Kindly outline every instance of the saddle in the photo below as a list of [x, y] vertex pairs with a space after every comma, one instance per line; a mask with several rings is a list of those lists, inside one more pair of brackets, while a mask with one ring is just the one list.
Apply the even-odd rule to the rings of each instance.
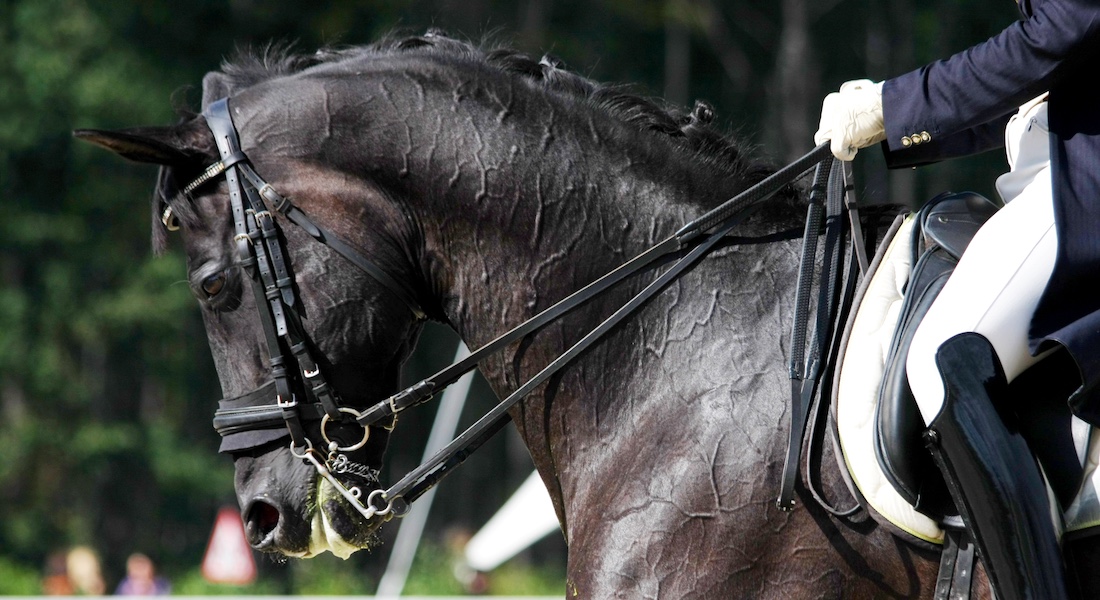
[[[945, 542], [944, 528], [960, 522], [944, 482], [921, 437], [925, 426], [908, 384], [905, 363], [913, 334], [978, 229], [995, 213], [999, 206], [977, 193], [944, 193], [928, 202], [919, 213], [898, 216], [884, 238], [859, 289], [843, 331], [833, 383], [830, 419], [832, 432], [851, 491], [876, 521], [908, 540], [939, 546]], [[1100, 444], [1088, 445], [1089, 431], [1082, 421], [1074, 424], [1066, 399], [1076, 386], [1077, 377], [1074, 362], [1062, 351], [1043, 360], [1013, 381], [1006, 402], [1020, 416], [1021, 432], [1030, 443], [1065, 514], [1066, 529], [1090, 529], [1100, 523], [1100, 504], [1095, 467]]]
[[919, 512], [940, 517], [951, 514], [954, 510], [938, 469], [924, 446], [921, 436], [925, 426], [908, 383], [906, 364], [909, 349], [917, 327], [950, 276], [973, 236], [999, 207], [981, 195], [969, 192], [955, 194], [949, 192], [940, 195], [928, 202], [916, 217], [910, 235], [911, 269], [886, 360], [874, 422], [873, 440], [876, 457], [891, 485]]

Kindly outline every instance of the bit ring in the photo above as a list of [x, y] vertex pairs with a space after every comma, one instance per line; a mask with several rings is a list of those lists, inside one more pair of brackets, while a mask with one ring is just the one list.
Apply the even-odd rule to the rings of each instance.
[[[349, 452], [360, 449], [367, 443], [370, 433], [370, 427], [363, 427], [364, 433], [363, 438], [357, 443], [350, 446], [336, 447], [336, 450], [342, 452]], [[327, 413], [321, 419], [320, 429], [322, 436], [327, 445], [331, 448], [334, 442], [328, 437], [326, 428], [331, 419]], [[344, 413], [350, 414], [357, 418], [363, 414], [353, 409], [345, 407], [339, 407], [338, 410]]]

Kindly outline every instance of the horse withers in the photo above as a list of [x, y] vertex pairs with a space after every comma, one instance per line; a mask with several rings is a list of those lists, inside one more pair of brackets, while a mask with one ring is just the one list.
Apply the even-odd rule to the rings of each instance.
[[[434, 32], [336, 52], [238, 61], [203, 81], [203, 115], [187, 115], [178, 125], [111, 132], [84, 130], [76, 135], [132, 159], [163, 165], [153, 209], [155, 245], [163, 246], [168, 230], [179, 229], [226, 401], [218, 414], [224, 449], [235, 459], [235, 484], [250, 543], [261, 550], [305, 557], [328, 550], [342, 556], [368, 546], [394, 506], [372, 503], [392, 419], [358, 428], [363, 411], [396, 392], [399, 371], [427, 318], [448, 324], [475, 349], [653, 246], [687, 222], [771, 173], [769, 166], [709, 127], [713, 114], [704, 104], [684, 113], [577, 76], [552, 59], [533, 60], [512, 51], [482, 49]], [[939, 564], [936, 549], [905, 544], [870, 519], [833, 516], [817, 505], [801, 485], [793, 512], [776, 509], [789, 427], [787, 357], [803, 210], [800, 196], [790, 188], [742, 223], [712, 252], [508, 411], [550, 493], [569, 549], [565, 590], [568, 597], [846, 598], [931, 596]], [[479, 364], [497, 395], [508, 396], [646, 285], [633, 277]], [[823, 471], [821, 486], [842, 498], [848, 491], [837, 469]]]

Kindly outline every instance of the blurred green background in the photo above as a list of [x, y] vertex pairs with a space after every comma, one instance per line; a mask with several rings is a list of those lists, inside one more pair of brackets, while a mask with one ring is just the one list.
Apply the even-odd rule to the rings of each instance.
[[[197, 572], [218, 507], [233, 503], [231, 462], [219, 454], [210, 419], [220, 393], [179, 252], [155, 259], [149, 251], [149, 205], [155, 169], [124, 163], [106, 152], [74, 143], [70, 130], [172, 123], [176, 106], [197, 106], [201, 77], [237, 50], [277, 41], [292, 42], [304, 53], [326, 45], [366, 43], [385, 32], [439, 27], [456, 36], [511, 45], [533, 54], [554, 53], [571, 68], [598, 80], [635, 84], [638, 92], [685, 105], [702, 98], [716, 106], [719, 124], [780, 162], [810, 150], [822, 96], [849, 79], [898, 74], [987, 38], [1017, 17], [1010, 0], [381, 0], [317, 1], [199, 0], [172, 3], [149, 0], [0, 0], [0, 594], [38, 594], [51, 555], [84, 544], [99, 554], [108, 593], [123, 573], [126, 556], [137, 550], [151, 555], [179, 593], [241, 592], [205, 584]], [[450, 572], [453, 540], [480, 527], [530, 471], [530, 461], [513, 433], [494, 441], [442, 485], [409, 592], [461, 593]], [[945, 189], [970, 189], [990, 195], [1004, 159], [994, 154], [915, 171], [884, 172], [877, 151], [865, 151], [856, 160], [862, 197], [913, 205]], [[342, 562], [329, 556], [287, 564], [260, 559], [261, 578], [249, 591], [269, 593], [371, 593], [388, 554], [385, 548]], [[559, 536], [553, 535], [493, 575], [490, 592], [560, 594], [565, 550]], [[390, 454], [392, 469], [408, 469], [417, 461], [432, 417], [430, 409], [403, 421]], [[454, 338], [432, 328], [409, 365], [410, 377], [430, 373], [450, 360]], [[465, 419], [469, 423], [492, 402], [485, 385], [477, 385]]]

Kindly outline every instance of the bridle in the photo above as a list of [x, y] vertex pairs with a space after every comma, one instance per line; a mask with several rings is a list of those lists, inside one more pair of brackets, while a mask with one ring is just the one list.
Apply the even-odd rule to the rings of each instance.
[[[255, 432], [286, 428], [275, 436], [259, 436], [232, 447], [236, 452], [262, 445], [289, 433], [291, 453], [309, 462], [368, 518], [382, 513], [363, 508], [358, 487], [346, 487], [332, 473], [349, 473], [371, 482], [377, 482], [377, 472], [349, 459], [349, 455], [367, 445], [371, 428], [363, 425], [361, 439], [344, 445], [328, 433], [331, 425], [353, 423], [362, 413], [342, 403], [337, 392], [327, 382], [305, 334], [298, 313], [300, 302], [278, 225], [270, 211], [278, 211], [320, 242], [324, 243], [361, 268], [404, 302], [418, 320], [425, 316], [413, 295], [382, 269], [334, 235], [316, 224], [256, 173], [242, 148], [225, 98], [210, 104], [203, 114], [218, 146], [220, 159], [183, 190], [185, 194], [223, 173], [229, 189], [237, 261], [250, 278], [268, 351], [272, 380], [245, 395], [220, 401], [214, 420], [215, 429], [226, 439]], [[319, 421], [320, 440], [317, 444], [307, 435], [304, 422]], [[172, 217], [166, 209], [164, 224]], [[394, 419], [383, 426], [392, 429]]]
[[[345, 405], [326, 379], [298, 317], [300, 303], [278, 223], [272, 216], [275, 211], [362, 269], [405, 303], [417, 320], [426, 316], [410, 290], [342, 240], [319, 226], [257, 174], [243, 151], [225, 98], [210, 104], [202, 113], [217, 143], [220, 159], [180, 191], [185, 198], [204, 184], [224, 174], [229, 190], [237, 260], [251, 281], [268, 349], [272, 380], [244, 395], [219, 401], [213, 425], [223, 439], [223, 451], [240, 452], [278, 440], [289, 433], [291, 453], [309, 463], [365, 518], [404, 516], [412, 503], [509, 422], [508, 409], [680, 276], [721, 241], [744, 244], [799, 237], [786, 232], [760, 238], [730, 238], [729, 233], [768, 198], [818, 165], [810, 204], [811, 216], [825, 204], [820, 193], [834, 168], [827, 142], [702, 216], [624, 264], [471, 353], [468, 357], [362, 411]], [[432, 457], [387, 489], [376, 488], [363, 500], [360, 488], [343, 484], [334, 474], [350, 474], [377, 484], [377, 472], [348, 458], [368, 442], [371, 426], [392, 429], [398, 413], [426, 402], [492, 354], [594, 298], [626, 278], [663, 261], [669, 267], [620, 308]], [[807, 384], [806, 365], [817, 360], [817, 355], [802, 357], [806, 328], [802, 294], [804, 271], [800, 275], [794, 338], [798, 356], [792, 356], [791, 374], [797, 403]], [[328, 432], [331, 427], [362, 427], [362, 439], [346, 445]], [[791, 442], [800, 448], [806, 410], [794, 410], [803, 423], [792, 422]], [[304, 423], [319, 421], [320, 440], [310, 440]], [[807, 223], [806, 239], [818, 237], [821, 217], [815, 226]], [[167, 228], [172, 229], [171, 202], [161, 218]], [[804, 264], [812, 261], [817, 250], [804, 250]], [[789, 460], [785, 471], [797, 471], [797, 454], [794, 465]]]

